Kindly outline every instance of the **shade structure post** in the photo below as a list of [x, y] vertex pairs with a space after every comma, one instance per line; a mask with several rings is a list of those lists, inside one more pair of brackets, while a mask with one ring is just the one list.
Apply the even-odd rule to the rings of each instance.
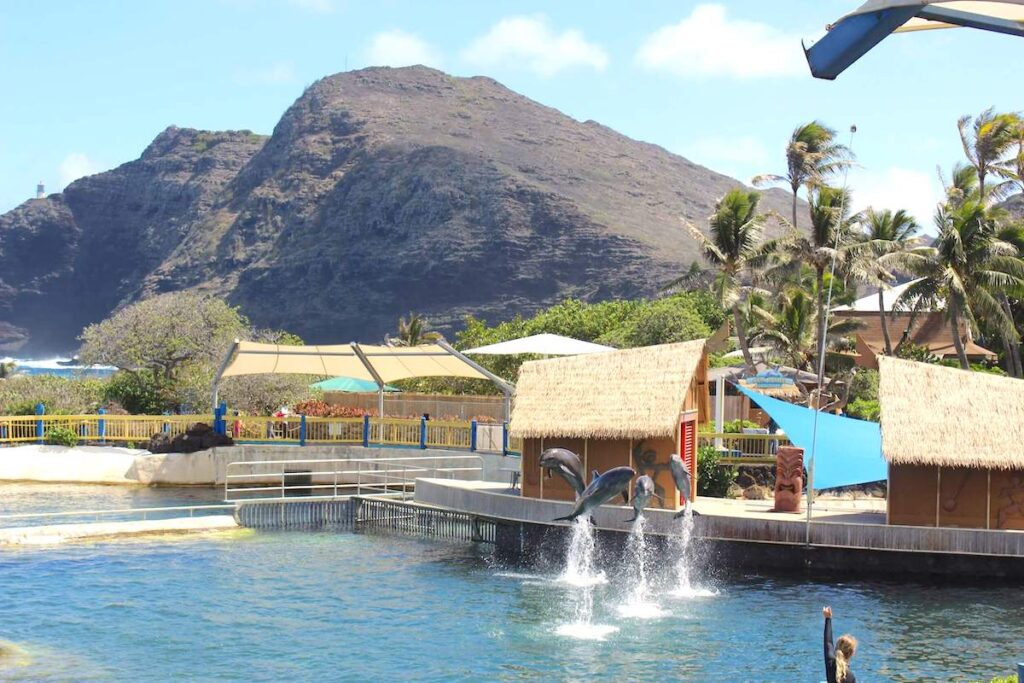
[[214, 377], [211, 389], [211, 404], [215, 412], [219, 401], [219, 385], [223, 375], [227, 368], [230, 364], [238, 348], [240, 340], [235, 338], [229, 349], [222, 361]]
[[514, 388], [513, 385], [493, 373], [470, 359], [452, 347], [443, 340], [439, 340], [434, 343], [492, 381], [503, 393], [505, 398], [504, 404], [505, 410], [504, 420], [507, 424], [510, 418], [511, 395]]

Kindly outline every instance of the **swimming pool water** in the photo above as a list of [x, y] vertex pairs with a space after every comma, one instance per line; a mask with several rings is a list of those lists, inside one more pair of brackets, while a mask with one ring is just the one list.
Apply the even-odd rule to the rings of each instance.
[[495, 566], [488, 558], [488, 548], [393, 536], [340, 533], [259, 533], [244, 531], [216, 537], [139, 540], [56, 547], [0, 550], [0, 638], [19, 644], [32, 656], [32, 664], [0, 669], [0, 680], [132, 681], [451, 680], [553, 680], [823, 681], [820, 606], [833, 605], [838, 633], [853, 631], [861, 643], [853, 668], [864, 681], [976, 680], [1007, 673], [1024, 654], [1024, 597], [1017, 588], [935, 586], [857, 582], [824, 583], [749, 576], [718, 580], [713, 597], [674, 600], [655, 588], [650, 597], [668, 612], [660, 619], [621, 618], [614, 609], [629, 591], [624, 571], [609, 571], [609, 583], [595, 587], [594, 621], [620, 628], [603, 641], [579, 640], [554, 633], [570, 620], [575, 588], [555, 581], [555, 576]]

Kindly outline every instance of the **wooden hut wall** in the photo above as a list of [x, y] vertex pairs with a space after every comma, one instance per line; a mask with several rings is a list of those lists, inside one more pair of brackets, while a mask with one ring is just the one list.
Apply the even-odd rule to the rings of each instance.
[[573, 439], [549, 437], [542, 439], [524, 439], [522, 461], [523, 473], [522, 496], [552, 500], [574, 500], [575, 493], [564, 480], [557, 476], [546, 478], [539, 468], [539, 454], [549, 448], [559, 447], [571, 450], [579, 456], [589, 483], [593, 469], [602, 472], [617, 466], [631, 466], [641, 474], [648, 474], [655, 482], [656, 492], [662, 497], [664, 502], [652, 498], [650, 505], [676, 510], [679, 497], [669, 469], [669, 458], [672, 453], [678, 452], [676, 440], [669, 438], [660, 438], [638, 441], [619, 439]]
[[991, 470], [980, 468], [953, 468], [919, 465], [891, 465], [890, 469], [888, 499], [890, 523], [899, 525], [932, 526], [1024, 530], [1024, 470]]

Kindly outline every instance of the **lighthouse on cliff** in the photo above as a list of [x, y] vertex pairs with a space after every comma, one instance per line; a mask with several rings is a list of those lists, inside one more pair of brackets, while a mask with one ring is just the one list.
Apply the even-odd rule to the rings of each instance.
[[41, 199], [45, 197], [45, 188], [44, 184], [41, 179], [37, 185], [36, 192], [36, 198]]

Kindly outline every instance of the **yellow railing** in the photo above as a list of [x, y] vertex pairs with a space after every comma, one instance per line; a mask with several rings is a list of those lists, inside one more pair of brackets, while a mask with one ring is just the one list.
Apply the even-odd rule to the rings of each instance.
[[699, 433], [698, 442], [700, 446], [710, 445], [716, 448], [720, 442], [719, 449], [722, 455], [722, 460], [729, 464], [748, 462], [753, 463], [773, 463], [778, 447], [791, 444], [789, 440], [785, 435], [759, 434], [716, 433]]
[[[325, 418], [294, 415], [285, 417], [245, 416], [228, 416], [224, 419], [224, 432], [238, 442], [308, 443], [313, 444], [339, 443], [455, 449], [469, 449], [473, 447], [472, 424], [468, 421], [451, 421], [392, 418]], [[86, 443], [132, 443], [143, 448], [153, 435], [164, 432], [169, 438], [182, 434], [194, 423], [214, 424], [210, 415], [143, 416], [133, 415], [31, 415], [27, 416], [0, 416], [0, 445], [45, 441], [48, 433], [57, 428], [70, 430]], [[517, 441], [510, 441], [509, 449], [516, 451]], [[490, 450], [485, 443], [477, 443], [481, 450]], [[493, 447], [500, 451], [500, 441]]]

